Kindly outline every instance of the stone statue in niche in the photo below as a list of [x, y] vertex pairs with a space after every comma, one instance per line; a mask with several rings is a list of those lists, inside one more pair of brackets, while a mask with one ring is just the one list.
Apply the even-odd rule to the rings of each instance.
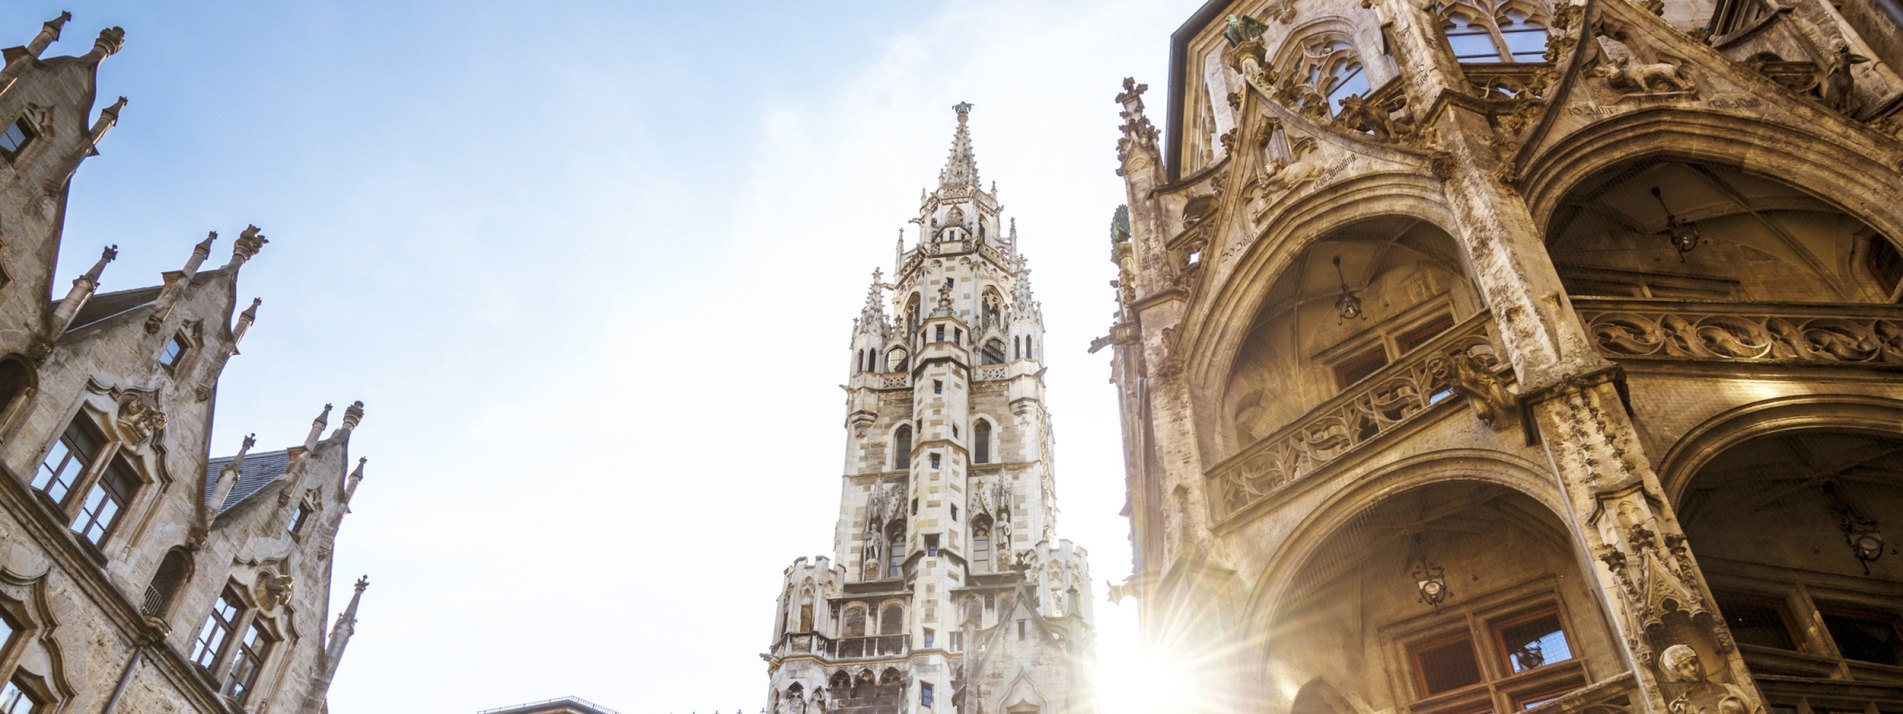
[[1764, 709], [1751, 694], [1735, 684], [1713, 682], [1705, 671], [1700, 657], [1694, 649], [1684, 644], [1674, 644], [1664, 649], [1659, 658], [1659, 665], [1666, 680], [1680, 684], [1679, 693], [1667, 703], [1670, 714], [1763, 714]]

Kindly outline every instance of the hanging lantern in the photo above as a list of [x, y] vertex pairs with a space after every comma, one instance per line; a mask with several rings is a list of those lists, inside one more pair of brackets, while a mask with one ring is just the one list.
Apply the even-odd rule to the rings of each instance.
[[1410, 550], [1414, 553], [1410, 559], [1409, 572], [1415, 582], [1419, 601], [1437, 609], [1452, 594], [1445, 576], [1444, 568], [1430, 561], [1425, 554], [1421, 535], [1417, 533], [1413, 536]]
[[1839, 527], [1865, 575], [1870, 575], [1870, 564], [1880, 559], [1885, 553], [1888, 546], [1875, 520], [1865, 517], [1839, 493], [1834, 478], [1823, 482], [1822, 487], [1831, 502], [1832, 511], [1839, 517]]
[[1335, 308], [1338, 314], [1338, 325], [1350, 319], [1366, 319], [1361, 299], [1349, 287], [1342, 272], [1340, 256], [1334, 256], [1333, 262], [1338, 274], [1341, 292], [1335, 302]]
[[1685, 254], [1690, 252], [1704, 241], [1693, 221], [1680, 221], [1664, 202], [1661, 190], [1656, 186], [1651, 189], [1651, 193], [1665, 212], [1667, 224], [1666, 229], [1657, 234], [1666, 236], [1678, 252], [1681, 262], [1685, 262]]

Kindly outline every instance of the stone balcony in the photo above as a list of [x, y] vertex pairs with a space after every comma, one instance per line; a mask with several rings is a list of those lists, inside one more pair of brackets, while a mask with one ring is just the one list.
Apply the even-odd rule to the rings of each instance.
[[1392, 363], [1342, 390], [1337, 395], [1210, 469], [1207, 474], [1212, 516], [1217, 523], [1264, 501], [1296, 481], [1310, 476], [1344, 455], [1375, 442], [1429, 412], [1465, 399], [1447, 378], [1454, 359], [1471, 360], [1471, 364], [1496, 377], [1508, 368], [1493, 330], [1490, 314], [1482, 311]]
[[872, 659], [903, 656], [909, 652], [909, 636], [904, 634], [845, 638], [836, 639], [814, 632], [802, 632], [784, 634], [775, 654], [782, 657], [810, 655], [832, 660]]

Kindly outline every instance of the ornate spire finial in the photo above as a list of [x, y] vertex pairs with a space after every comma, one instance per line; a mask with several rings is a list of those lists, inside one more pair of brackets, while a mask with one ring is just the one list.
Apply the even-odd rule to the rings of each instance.
[[256, 225], [248, 225], [234, 244], [232, 263], [241, 265], [256, 255], [264, 245], [269, 242]]
[[940, 189], [955, 186], [980, 186], [979, 179], [967, 124], [969, 112], [972, 106], [969, 102], [962, 102], [953, 107], [957, 113], [958, 123], [954, 133], [953, 142], [946, 166], [941, 172]]
[[370, 584], [367, 575], [359, 577], [355, 583], [354, 588], [355, 592], [362, 593]]
[[103, 58], [117, 53], [123, 46], [125, 33], [122, 28], [115, 26], [101, 31], [95, 42], [93, 53]]
[[116, 259], [117, 255], [116, 245], [109, 245], [103, 249], [100, 259], [87, 271], [79, 278], [75, 280], [76, 285], [81, 280], [96, 285], [106, 265]]

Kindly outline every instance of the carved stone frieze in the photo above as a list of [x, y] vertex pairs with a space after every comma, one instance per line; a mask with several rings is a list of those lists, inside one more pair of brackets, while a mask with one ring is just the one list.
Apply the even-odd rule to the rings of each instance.
[[1615, 357], [1832, 365], [1837, 364], [1874, 364], [1903, 365], [1903, 310], [1885, 306], [1804, 307], [1781, 310], [1768, 306], [1697, 306], [1689, 304], [1581, 300], [1578, 310], [1602, 352]]

